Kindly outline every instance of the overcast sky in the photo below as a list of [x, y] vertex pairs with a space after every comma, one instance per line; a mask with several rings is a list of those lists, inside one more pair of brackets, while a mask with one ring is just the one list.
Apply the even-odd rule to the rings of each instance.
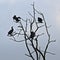
[[24, 55], [26, 52], [25, 46], [23, 42], [21, 43], [17, 43], [13, 41], [12, 41], [7, 37], [7, 33], [12, 25], [14, 25], [13, 20], [12, 22], [12, 17], [15, 13], [17, 16], [21, 16], [23, 18], [27, 18], [28, 13], [27, 12], [32, 10], [32, 6], [30, 4], [34, 3], [32, 2], [34, 1], [35, 3], [35, 5], [36, 9], [44, 13], [45, 18], [48, 25], [52, 25], [51, 28], [49, 28], [50, 33], [52, 37], [52, 39], [56, 39], [56, 43], [51, 44], [50, 48], [49, 46], [50, 49], [48, 49], [56, 54], [57, 55], [52, 56], [54, 55], [49, 55], [48, 53], [47, 58], [47, 60], [59, 60], [60, 58], [60, 0], [5, 0], [0, 0], [0, 60], [29, 60], [29, 58], [28, 58]]

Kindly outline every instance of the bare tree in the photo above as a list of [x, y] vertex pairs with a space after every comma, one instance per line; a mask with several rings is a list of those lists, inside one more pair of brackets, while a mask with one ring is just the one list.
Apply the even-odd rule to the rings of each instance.
[[[7, 35], [11, 38], [10, 39], [16, 42], [23, 42], [24, 41], [28, 52], [28, 54], [24, 54], [29, 57], [33, 60], [40, 60], [41, 57], [43, 60], [46, 60], [46, 54], [48, 53], [53, 55], [55, 54], [47, 51], [47, 50], [49, 46], [49, 45], [51, 42], [55, 42], [57, 40], [51, 40], [51, 38], [48, 30], [49, 26], [47, 26], [47, 24], [45, 20], [45, 18], [43, 14], [44, 13], [39, 12], [35, 7], [33, 2], [32, 6], [33, 8], [33, 16], [29, 11], [28, 13], [32, 18], [33, 19], [28, 19], [24, 20], [22, 17], [18, 17], [15, 15], [13, 16], [13, 20], [20, 25], [16, 27], [19, 28], [18, 32], [14, 31], [11, 32], [11, 34], [8, 32], [9, 35]], [[45, 27], [46, 32], [48, 37], [48, 40], [46, 41], [48, 41], [45, 46], [44, 50], [42, 50], [39, 48], [43, 46], [39, 46], [38, 42], [39, 42], [38, 38], [46, 33], [41, 33], [41, 31], [39, 35], [37, 32], [38, 31], [41, 29], [43, 28], [41, 27]], [[23, 36], [24, 40], [17, 40], [16, 37], [16, 35], [19, 35], [17, 37], [22, 36]], [[41, 16], [43, 17], [38, 17], [36, 20], [36, 15], [35, 17], [36, 13], [40, 15]], [[23, 21], [25, 25], [23, 25], [22, 21]], [[32, 28], [35, 27], [35, 29]], [[29, 32], [29, 36], [28, 34]], [[29, 29], [28, 30], [28, 28], [29, 28]], [[35, 58], [35, 56], [36, 56], [36, 57]]]

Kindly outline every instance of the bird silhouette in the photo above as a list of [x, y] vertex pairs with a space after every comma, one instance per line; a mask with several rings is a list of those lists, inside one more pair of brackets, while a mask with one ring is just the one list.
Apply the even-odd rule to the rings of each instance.
[[35, 32], [32, 31], [30, 37], [31, 38], [33, 39], [35, 36]]
[[42, 18], [38, 17], [38, 21], [39, 23], [43, 23], [43, 22]]
[[14, 15], [13, 18], [13, 20], [15, 20], [17, 24], [20, 20], [18, 20], [22, 18], [20, 17], [16, 17], [16, 15]]
[[13, 31], [14, 31], [13, 27], [12, 25], [10, 32], [9, 30], [8, 35], [12, 36]]

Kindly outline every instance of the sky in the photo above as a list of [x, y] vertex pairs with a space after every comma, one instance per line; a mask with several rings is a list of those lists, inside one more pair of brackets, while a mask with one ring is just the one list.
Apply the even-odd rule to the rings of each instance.
[[24, 55], [26, 53], [26, 49], [24, 43], [25, 42], [17, 43], [15, 42], [10, 40], [8, 36], [7, 35], [8, 30], [9, 32], [10, 27], [14, 25], [12, 18], [15, 13], [17, 16], [20, 16], [25, 19], [26, 18], [28, 18], [27, 14], [28, 16], [28, 10], [30, 12], [31, 11], [32, 13], [32, 7], [31, 5], [34, 1], [35, 3], [35, 5], [36, 9], [40, 11], [44, 14], [46, 22], [47, 22], [47, 25], [51, 25], [51, 27], [49, 29], [50, 34], [52, 38], [52, 39], [56, 39], [56, 42], [51, 44], [49, 48], [49, 51], [51, 51], [55, 53], [56, 55], [53, 56], [53, 55], [48, 54], [46, 58], [46, 60], [59, 60], [60, 58], [60, 46], [59, 48], [60, 44], [60, 0], [0, 0], [0, 60], [29, 60], [29, 58]]

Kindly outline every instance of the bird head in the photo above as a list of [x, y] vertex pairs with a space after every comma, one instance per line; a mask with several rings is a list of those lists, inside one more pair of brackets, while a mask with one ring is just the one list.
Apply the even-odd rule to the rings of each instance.
[[16, 17], [16, 15], [14, 15], [13, 18], [14, 20]]

